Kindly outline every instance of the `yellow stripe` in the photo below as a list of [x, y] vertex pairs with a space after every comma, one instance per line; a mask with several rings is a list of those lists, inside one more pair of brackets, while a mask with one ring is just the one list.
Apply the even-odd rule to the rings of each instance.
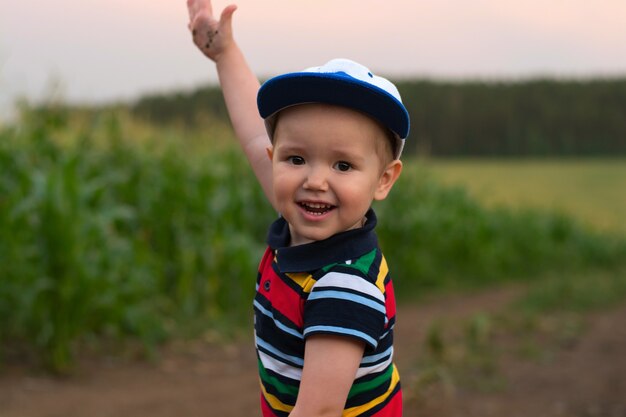
[[[394, 364], [394, 367], [389, 388], [384, 394], [365, 404], [347, 409], [343, 410], [342, 417], [355, 417], [376, 406], [386, 400], [393, 391], [399, 382], [399, 374]], [[262, 393], [272, 409], [290, 413], [294, 407], [283, 403], [276, 397], [268, 393], [262, 383], [260, 383]]]
[[369, 402], [360, 406], [350, 408], [343, 411], [342, 417], [352, 417], [360, 415], [366, 411], [371, 409], [386, 400], [393, 391], [399, 382], [400, 378], [397, 369], [394, 364], [394, 366], [390, 385], [388, 389], [384, 394]]
[[383, 255], [381, 262], [377, 278], [376, 283], [377, 288], [384, 294], [385, 292], [385, 288], [384, 281], [388, 274], [388, 266], [386, 260]]
[[275, 396], [268, 393], [265, 388], [261, 381], [261, 390], [264, 397], [270, 405], [272, 409], [281, 411], [289, 413], [293, 410], [294, 406], [287, 405], [282, 402]]
[[310, 274], [306, 273], [288, 273], [286, 275], [302, 288], [305, 293], [310, 293], [311, 290], [316, 281]]

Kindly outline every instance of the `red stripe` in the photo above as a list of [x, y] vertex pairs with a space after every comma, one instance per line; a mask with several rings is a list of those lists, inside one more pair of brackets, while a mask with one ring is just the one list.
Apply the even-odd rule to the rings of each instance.
[[386, 305], [386, 309], [387, 318], [390, 322], [393, 317], [395, 317], [396, 313], [396, 304], [395, 295], [391, 279], [385, 286], [385, 291], [386, 299], [385, 301]]
[[384, 408], [371, 416], [372, 417], [401, 417], [403, 412], [402, 401], [402, 392], [400, 389], [387, 404]]
[[286, 284], [275, 272], [272, 267], [272, 262], [264, 263], [262, 272], [262, 280], [259, 285], [259, 293], [269, 300], [274, 310], [279, 312], [299, 328], [303, 328], [303, 308], [304, 302], [298, 292]]
[[262, 416], [265, 417], [277, 417], [269, 406], [262, 394], [261, 395], [261, 406]]

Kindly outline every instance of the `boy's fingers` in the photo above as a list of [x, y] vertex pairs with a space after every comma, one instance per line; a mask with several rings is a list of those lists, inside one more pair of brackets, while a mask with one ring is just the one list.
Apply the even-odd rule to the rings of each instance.
[[213, 16], [213, 13], [212, 4], [210, 0], [197, 0], [200, 5], [201, 10], [203, 10], [207, 12], [210, 16]]
[[189, 15], [190, 21], [193, 21], [196, 15], [200, 12], [204, 12], [211, 16], [213, 15], [212, 6], [210, 0], [187, 0], [187, 4]]
[[194, 20], [194, 16], [196, 15], [196, 8], [197, 10], [196, 1], [194, 0], [187, 0], [187, 5], [190, 23], [191, 22]]
[[220, 25], [226, 30], [230, 32], [232, 29], [232, 19], [233, 13], [237, 10], [237, 6], [235, 5], [228, 5], [222, 12], [220, 19]]

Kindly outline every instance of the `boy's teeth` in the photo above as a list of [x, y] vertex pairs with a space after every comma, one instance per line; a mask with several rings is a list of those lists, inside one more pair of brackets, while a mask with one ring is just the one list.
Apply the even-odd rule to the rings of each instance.
[[330, 205], [325, 204], [313, 203], [305, 203], [305, 206], [318, 209], [325, 208], [330, 208]]
[[333, 209], [333, 206], [329, 204], [319, 203], [308, 203], [304, 202], [299, 204], [309, 212], [315, 214], [320, 215], [328, 211]]

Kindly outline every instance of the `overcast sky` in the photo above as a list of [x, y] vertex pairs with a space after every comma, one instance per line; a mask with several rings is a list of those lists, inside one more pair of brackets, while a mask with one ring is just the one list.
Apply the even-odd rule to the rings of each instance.
[[[393, 77], [472, 78], [526, 78], [540, 75], [565, 77], [612, 76], [626, 75], [626, 1], [622, 0], [514, 0], [379, 0], [239, 0], [234, 19], [236, 37], [256, 73], [263, 76], [319, 65], [334, 57], [345, 57], [359, 61], [378, 73]], [[186, 26], [188, 17], [184, 0], [50, 0], [44, 1], [0, 0], [0, 110], [20, 94], [35, 98], [47, 93], [51, 85], [59, 82], [64, 97], [71, 101], [96, 102], [133, 98], [147, 92], [187, 89], [216, 80], [214, 67], [193, 46]], [[220, 0], [213, 3], [217, 13], [230, 2]]]

